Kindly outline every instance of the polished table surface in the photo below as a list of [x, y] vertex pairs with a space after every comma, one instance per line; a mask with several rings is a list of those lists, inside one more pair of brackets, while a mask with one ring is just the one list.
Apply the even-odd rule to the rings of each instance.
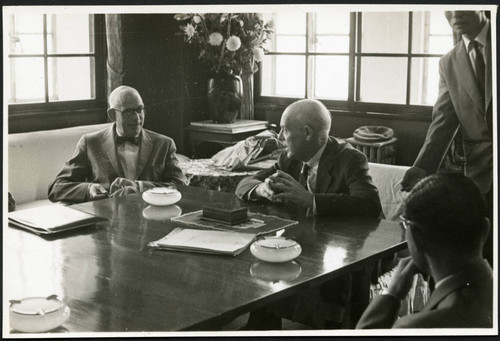
[[[159, 207], [148, 206], [138, 194], [75, 205], [79, 209], [107, 219], [91, 227], [64, 233], [57, 237], [43, 238], [24, 231], [9, 227], [4, 228], [4, 300], [56, 294], [71, 308], [71, 317], [56, 331], [65, 332], [97, 332], [209, 330], [239, 315], [294, 293], [304, 288], [320, 284], [372, 261], [406, 247], [403, 232], [396, 222], [366, 218], [323, 218], [305, 217], [304, 212], [293, 207], [286, 209], [277, 205], [244, 204], [232, 194], [191, 187], [181, 187], [182, 199], [175, 206]], [[247, 250], [235, 257], [182, 252], [152, 250], [147, 244], [164, 236], [174, 228], [168, 217], [200, 209], [203, 204], [220, 203], [249, 206], [251, 212], [277, 215], [285, 218], [299, 220], [299, 224], [287, 229], [283, 235], [297, 240], [302, 245], [302, 253], [295, 261], [279, 264], [260, 262]]]

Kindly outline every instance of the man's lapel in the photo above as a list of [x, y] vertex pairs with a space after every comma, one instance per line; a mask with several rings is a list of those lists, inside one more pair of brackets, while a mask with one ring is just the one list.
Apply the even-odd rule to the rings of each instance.
[[331, 182], [332, 178], [331, 171], [333, 167], [334, 155], [335, 154], [334, 149], [338, 146], [338, 142], [334, 138], [330, 138], [324, 150], [319, 162], [314, 193], [325, 193]]
[[488, 42], [485, 47], [486, 59], [487, 63], [486, 64], [486, 74], [485, 95], [485, 108], [487, 108], [490, 103], [492, 99], [492, 62], [491, 39], [491, 25], [487, 35], [487, 42]]
[[124, 177], [124, 172], [118, 161], [116, 143], [114, 135], [115, 124], [113, 124], [104, 134], [102, 138], [102, 145], [105, 152], [112, 166], [116, 172], [120, 177]]
[[[453, 75], [455, 77], [462, 78], [463, 81], [461, 83], [469, 95], [473, 100], [478, 108], [484, 113], [485, 109], [485, 105], [484, 103], [478, 87], [476, 77], [471, 63], [464, 43], [460, 42], [457, 50], [455, 50], [456, 54], [456, 62]], [[453, 80], [458, 83], [457, 79]]]
[[147, 131], [143, 129], [142, 134], [142, 138], [139, 149], [138, 161], [136, 169], [136, 174], [135, 179], [138, 179], [141, 174], [142, 173], [147, 162], [151, 154], [153, 147], [152, 138]]

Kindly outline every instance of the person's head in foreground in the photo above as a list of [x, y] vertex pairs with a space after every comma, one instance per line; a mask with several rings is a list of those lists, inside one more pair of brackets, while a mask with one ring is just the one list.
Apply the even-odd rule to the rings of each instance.
[[415, 264], [420, 271], [435, 276], [439, 274], [432, 272], [442, 272], [444, 276], [457, 271], [464, 265], [482, 260], [482, 248], [489, 231], [489, 222], [484, 198], [477, 187], [471, 179], [459, 174], [435, 174], [421, 180], [412, 190], [407, 198], [403, 222], [406, 228], [406, 236], [409, 250]]
[[[357, 328], [373, 329], [378, 328], [492, 328], [493, 282], [492, 268], [482, 256], [483, 245], [487, 237], [489, 230], [485, 200], [476, 185], [471, 179], [459, 174], [434, 174], [423, 179], [415, 185], [406, 201], [405, 213], [401, 218], [411, 256], [400, 260], [387, 290], [372, 301], [357, 324]], [[429, 274], [434, 281], [435, 285], [426, 303], [419, 310], [398, 318], [400, 305], [415, 284], [415, 277], [418, 273]]]

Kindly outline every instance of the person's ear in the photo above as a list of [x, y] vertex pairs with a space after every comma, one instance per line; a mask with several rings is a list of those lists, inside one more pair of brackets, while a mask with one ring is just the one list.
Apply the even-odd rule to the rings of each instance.
[[110, 108], [107, 111], [108, 118], [113, 122], [117, 121], [116, 120], [116, 111], [114, 109]]
[[305, 125], [303, 129], [305, 136], [306, 140], [309, 141], [312, 139], [313, 135], [313, 131], [311, 127], [307, 125]]
[[490, 230], [491, 226], [490, 220], [486, 217], [484, 217], [483, 222], [481, 226], [481, 239], [483, 246], [486, 241], [489, 235]]

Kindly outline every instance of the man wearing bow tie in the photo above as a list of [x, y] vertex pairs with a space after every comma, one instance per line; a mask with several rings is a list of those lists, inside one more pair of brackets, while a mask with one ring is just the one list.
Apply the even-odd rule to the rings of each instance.
[[185, 177], [177, 165], [175, 142], [170, 138], [143, 128], [146, 113], [142, 99], [137, 90], [127, 86], [120, 86], [110, 94], [108, 116], [114, 122], [108, 129], [85, 135], [80, 139], [74, 155], [65, 165], [54, 181], [49, 186], [48, 192], [50, 201], [81, 202], [100, 199], [110, 196], [118, 196], [141, 192], [153, 187], [185, 185]]
[[[455, 163], [460, 164], [464, 175], [472, 179], [486, 198], [491, 220], [493, 212], [493, 186], [492, 107], [492, 78], [491, 33], [490, 22], [485, 11], [446, 11], [445, 16], [455, 33], [461, 35], [462, 39], [450, 52], [443, 56], [440, 62], [440, 76], [439, 95], [433, 110], [432, 121], [427, 133], [425, 142], [413, 166], [406, 173], [402, 182], [402, 189], [408, 191], [422, 178], [439, 170], [443, 165], [447, 152], [451, 148]], [[492, 241], [491, 236], [485, 247], [485, 256], [492, 262]]]

